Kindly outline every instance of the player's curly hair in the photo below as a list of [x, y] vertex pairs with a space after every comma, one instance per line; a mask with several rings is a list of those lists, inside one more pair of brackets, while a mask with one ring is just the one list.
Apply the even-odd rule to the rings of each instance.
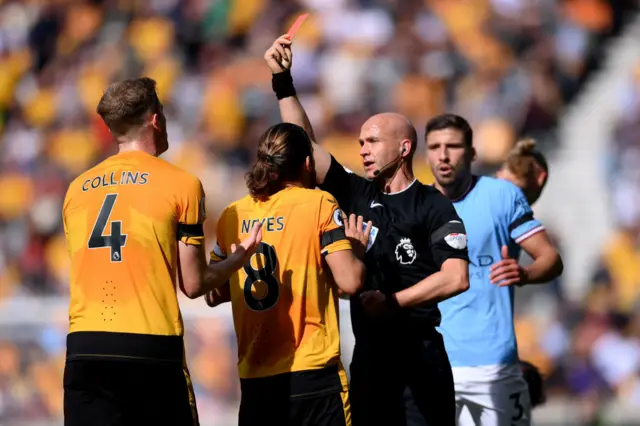
[[520, 365], [523, 376], [528, 386], [530, 397], [531, 406], [534, 407], [544, 404], [546, 401], [546, 394], [544, 388], [544, 380], [538, 368], [528, 361], [520, 360]]
[[313, 151], [312, 144], [307, 134], [302, 127], [289, 123], [280, 123], [271, 127], [261, 136], [258, 147], [256, 160], [252, 168], [246, 175], [246, 183], [250, 193], [255, 199], [266, 200], [272, 195], [283, 189], [287, 183], [298, 183], [302, 180], [303, 167], [308, 156], [313, 162]]
[[524, 178], [534, 175], [536, 164], [544, 170], [548, 175], [548, 164], [543, 154], [536, 149], [536, 141], [531, 138], [526, 138], [518, 141], [513, 149], [509, 153], [505, 162], [505, 166], [513, 173], [517, 176]]

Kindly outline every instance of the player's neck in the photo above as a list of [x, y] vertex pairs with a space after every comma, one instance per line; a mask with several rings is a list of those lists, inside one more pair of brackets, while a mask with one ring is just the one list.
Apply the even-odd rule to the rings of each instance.
[[294, 187], [304, 188], [305, 186], [300, 182], [285, 182], [282, 187], [284, 189]]
[[118, 153], [133, 152], [144, 152], [149, 154], [153, 156], [157, 156], [158, 154], [155, 144], [137, 140], [130, 141], [124, 142], [118, 144]]
[[410, 168], [403, 165], [391, 176], [383, 181], [380, 182], [381, 189], [384, 193], [391, 194], [400, 192], [404, 190], [412, 184], [415, 180], [413, 172]]
[[449, 185], [444, 186], [440, 184], [436, 181], [434, 185], [440, 191], [452, 201], [456, 201], [462, 198], [470, 189], [473, 183], [473, 175], [470, 173], [463, 178], [453, 182]]

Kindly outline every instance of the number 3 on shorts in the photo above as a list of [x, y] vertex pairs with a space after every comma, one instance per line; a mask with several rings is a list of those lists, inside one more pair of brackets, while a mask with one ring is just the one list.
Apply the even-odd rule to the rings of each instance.
[[514, 413], [512, 417], [511, 418], [512, 421], [517, 422], [521, 420], [524, 415], [524, 408], [520, 402], [520, 398], [521, 392], [517, 392], [510, 395], [509, 394], [509, 399], [512, 399], [514, 403]]
[[[278, 263], [276, 252], [274, 247], [264, 242], [261, 242], [256, 252], [249, 261], [243, 268], [247, 276], [244, 282], [243, 290], [245, 302], [250, 309], [256, 311], [265, 311], [275, 306], [279, 299], [280, 284], [275, 275]], [[256, 270], [251, 264], [255, 258], [258, 268]]]

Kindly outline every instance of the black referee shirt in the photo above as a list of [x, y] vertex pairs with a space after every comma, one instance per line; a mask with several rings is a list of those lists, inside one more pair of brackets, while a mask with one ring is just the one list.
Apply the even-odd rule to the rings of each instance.
[[[334, 196], [347, 216], [352, 213], [363, 216], [364, 224], [371, 219], [373, 227], [365, 258], [367, 273], [364, 290], [379, 290], [388, 295], [410, 287], [439, 270], [443, 262], [451, 257], [469, 261], [467, 247], [457, 248], [455, 234], [466, 234], [463, 223], [450, 200], [433, 187], [415, 181], [403, 191], [391, 194], [383, 193], [375, 182], [363, 178], [346, 170], [332, 157], [330, 168], [321, 188]], [[362, 310], [359, 297], [351, 297], [351, 311], [353, 331], [357, 339], [378, 338], [387, 333], [400, 338], [406, 335], [417, 336], [440, 324], [440, 313], [436, 304], [405, 309], [392, 318], [387, 318], [383, 322], [371, 319]]]

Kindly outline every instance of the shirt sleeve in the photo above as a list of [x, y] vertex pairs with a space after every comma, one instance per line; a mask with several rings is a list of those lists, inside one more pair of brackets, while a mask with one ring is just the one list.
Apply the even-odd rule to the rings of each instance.
[[178, 200], [178, 240], [190, 245], [202, 245], [204, 242], [204, 235], [203, 224], [206, 218], [206, 211], [205, 207], [206, 199], [202, 185], [199, 179], [193, 178], [182, 188]]
[[341, 215], [341, 211], [337, 202], [333, 196], [328, 194], [321, 199], [319, 218], [319, 224], [321, 251], [323, 256], [335, 252], [345, 250], [351, 250], [352, 246], [345, 234], [344, 226]]
[[70, 257], [72, 257], [71, 245], [69, 235], [69, 229], [67, 223], [67, 211], [70, 201], [71, 185], [68, 189], [63, 202], [62, 213], [63, 228], [64, 232], [65, 239], [67, 251]]
[[439, 192], [434, 198], [430, 205], [430, 211], [428, 216], [429, 222], [428, 226], [430, 231], [430, 244], [434, 260], [439, 268], [447, 260], [453, 258], [469, 261], [468, 254], [466, 229], [461, 219], [458, 215], [451, 201], [441, 194]]
[[515, 243], [519, 244], [531, 236], [545, 229], [540, 222], [534, 218], [533, 212], [522, 191], [513, 184], [508, 189], [510, 202], [508, 206], [508, 215], [507, 219], [509, 224], [509, 233], [511, 238]]
[[341, 207], [351, 212], [354, 208], [353, 206], [354, 196], [362, 193], [367, 185], [367, 180], [357, 175], [351, 171], [345, 168], [331, 155], [331, 164], [323, 183], [319, 187], [323, 190], [333, 195]]
[[217, 240], [214, 245], [213, 249], [210, 253], [210, 263], [214, 263], [219, 262], [227, 258], [227, 253], [225, 248], [224, 239], [224, 229], [226, 229], [225, 222], [225, 212], [223, 212], [217, 224], [217, 228], [216, 235]]

